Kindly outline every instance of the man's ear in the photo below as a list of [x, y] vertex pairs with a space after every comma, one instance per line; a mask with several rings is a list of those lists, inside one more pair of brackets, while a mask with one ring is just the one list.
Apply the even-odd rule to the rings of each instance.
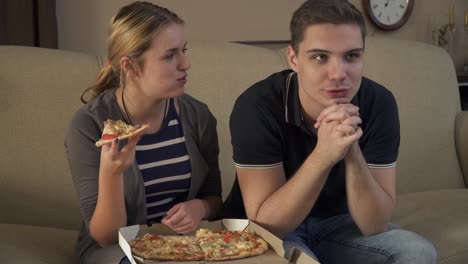
[[298, 72], [299, 68], [299, 65], [297, 55], [292, 46], [288, 46], [288, 61], [290, 68], [296, 72]]

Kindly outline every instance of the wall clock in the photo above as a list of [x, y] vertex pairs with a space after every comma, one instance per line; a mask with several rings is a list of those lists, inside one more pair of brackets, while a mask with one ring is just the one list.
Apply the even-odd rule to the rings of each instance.
[[401, 27], [406, 23], [410, 16], [412, 12], [414, 4], [414, 0], [363, 0], [363, 7], [367, 16], [373, 24], [380, 28], [384, 30], [394, 30]]

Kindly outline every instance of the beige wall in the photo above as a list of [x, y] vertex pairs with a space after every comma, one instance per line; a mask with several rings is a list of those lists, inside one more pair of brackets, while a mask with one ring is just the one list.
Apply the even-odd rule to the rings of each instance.
[[[237, 41], [241, 40], [284, 40], [289, 38], [288, 34], [289, 19], [292, 13], [303, 1], [299, 0], [154, 0], [150, 1], [170, 9], [179, 15], [186, 21], [188, 33], [190, 39]], [[105, 39], [108, 22], [113, 14], [117, 12], [118, 8], [132, 1], [118, 0], [58, 0], [57, 5], [57, 12], [59, 28], [59, 44], [61, 49], [74, 50], [102, 54], [105, 50]]]
[[[461, 71], [462, 67], [464, 63], [468, 64], [468, 32], [464, 32], [464, 12], [468, 7], [468, 0], [415, 0], [414, 8], [411, 16], [407, 23], [401, 28], [395, 31], [389, 32], [378, 30], [372, 24], [367, 23], [369, 35], [394, 37], [404, 39], [413, 40], [431, 43], [431, 32], [435, 24], [441, 25], [449, 22], [449, 2], [454, 2], [456, 30], [452, 35], [447, 35], [447, 39], [451, 39], [451, 43], [446, 47], [454, 60], [457, 70]], [[362, 0], [351, 0], [361, 11], [363, 11], [362, 4]]]
[[[288, 27], [291, 14], [304, 0], [160, 0], [152, 0], [151, 2], [167, 7], [183, 17], [187, 23], [189, 39], [217, 40], [230, 41], [286, 40], [290, 38]], [[105, 54], [105, 40], [108, 22], [119, 7], [132, 1], [123, 0], [58, 0], [57, 5], [57, 11], [59, 42], [59, 49], [79, 51], [94, 54]], [[448, 0], [416, 0], [413, 13], [408, 22], [403, 28], [390, 32], [380, 31], [368, 23], [369, 35], [386, 36], [426, 42], [431, 43], [431, 21], [442, 23], [448, 22]], [[449, 49], [458, 70], [462, 68], [463, 63], [468, 63], [468, 33], [463, 32], [463, 11], [468, 8], [468, 0], [453, 0], [455, 7], [455, 20], [458, 25], [455, 33], [450, 36], [451, 42]], [[361, 0], [351, 0], [362, 11]]]

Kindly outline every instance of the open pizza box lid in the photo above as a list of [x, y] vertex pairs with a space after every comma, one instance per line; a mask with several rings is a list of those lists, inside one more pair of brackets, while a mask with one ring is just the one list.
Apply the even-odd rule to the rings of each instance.
[[162, 224], [155, 224], [150, 227], [143, 225], [137, 225], [125, 227], [119, 229], [119, 245], [128, 257], [132, 264], [167, 263], [174, 264], [178, 263], [185, 264], [195, 264], [207, 263], [211, 264], [220, 263], [226, 264], [227, 262], [235, 264], [239, 263], [248, 264], [261, 264], [265, 263], [278, 264], [317, 264], [319, 263], [296, 248], [289, 260], [283, 258], [284, 252], [282, 240], [260, 226], [254, 223], [244, 219], [224, 219], [222, 220], [210, 222], [204, 221], [200, 224], [200, 228], [204, 228], [216, 230], [225, 229], [236, 231], [246, 230], [263, 238], [269, 245], [269, 250], [264, 254], [257, 256], [240, 259], [223, 261], [169, 261], [147, 260], [132, 255], [129, 242], [138, 237], [142, 236], [146, 233], [150, 233], [156, 235], [177, 235], [173, 230]]

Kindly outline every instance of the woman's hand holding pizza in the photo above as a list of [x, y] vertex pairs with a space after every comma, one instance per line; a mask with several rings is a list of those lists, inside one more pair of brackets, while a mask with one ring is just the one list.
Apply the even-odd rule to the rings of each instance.
[[192, 200], [176, 204], [168, 211], [166, 217], [162, 219], [162, 223], [168, 226], [175, 231], [180, 234], [185, 234], [196, 230], [203, 219], [204, 219], [206, 212], [205, 206], [202, 200], [198, 199], [194, 199]]
[[137, 143], [140, 139], [142, 135], [135, 135], [129, 139], [126, 145], [119, 151], [119, 140], [115, 139], [111, 144], [107, 144], [103, 146], [101, 151], [100, 172], [106, 174], [112, 175], [121, 174], [134, 162], [135, 156], [135, 147]]

